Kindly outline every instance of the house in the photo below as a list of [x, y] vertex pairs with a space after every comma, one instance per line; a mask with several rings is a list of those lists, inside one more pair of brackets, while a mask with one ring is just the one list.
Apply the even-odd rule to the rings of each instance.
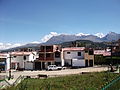
[[106, 65], [111, 63], [112, 62], [111, 59], [111, 53], [108, 47], [106, 50], [94, 50], [94, 55], [95, 61], [93, 62], [97, 65], [101, 65], [104, 64]]
[[28, 70], [33, 70], [34, 68], [34, 60], [36, 60], [37, 56], [37, 52], [12, 52], [11, 55], [12, 56], [11, 61], [11, 69], [20, 69], [25, 70], [23, 69]]
[[3, 53], [0, 53], [0, 71], [6, 71], [10, 69], [10, 55], [6, 53], [7, 54]]
[[48, 65], [56, 64], [57, 65], [61, 65], [61, 51], [60, 53], [61, 46], [59, 45], [42, 45], [41, 47], [40, 45], [39, 57], [36, 61], [35, 59], [35, 69], [37, 70], [46, 69]]
[[112, 56], [119, 57], [120, 55], [120, 39], [115, 43], [117, 44], [111, 44], [111, 46], [109, 48], [111, 49], [112, 55]]
[[94, 55], [100, 55], [107, 56], [111, 56], [111, 52], [110, 52], [107, 50], [94, 50]]
[[[94, 63], [94, 55], [92, 55], [94, 54], [90, 55], [86, 52], [85, 54], [85, 47], [71, 47], [69, 48], [62, 48], [62, 53], [61, 51], [62, 56], [61, 54], [62, 59], [61, 57], [62, 61], [62, 66], [73, 67], [80, 67], [91, 66], [95, 65], [92, 63]], [[91, 60], [93, 62], [88, 62]], [[89, 64], [90, 63], [91, 63], [93, 64]]]

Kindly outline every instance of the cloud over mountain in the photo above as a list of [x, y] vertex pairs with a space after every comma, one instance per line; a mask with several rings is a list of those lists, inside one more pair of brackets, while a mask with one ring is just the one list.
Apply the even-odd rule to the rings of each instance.
[[0, 43], [0, 50], [8, 49], [11, 48], [16, 47], [24, 45], [19, 43], [14, 44], [8, 43]]
[[41, 40], [43, 42], [44, 42], [48, 41], [51, 37], [60, 35], [56, 32], [50, 32], [50, 34], [44, 36]]

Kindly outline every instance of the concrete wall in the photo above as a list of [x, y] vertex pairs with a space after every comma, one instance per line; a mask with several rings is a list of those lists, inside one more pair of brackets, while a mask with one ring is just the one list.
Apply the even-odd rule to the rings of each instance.
[[73, 59], [72, 62], [72, 66], [75, 67], [84, 67], [85, 65], [85, 60], [84, 59], [78, 60], [80, 59]]
[[33, 70], [33, 62], [25, 62], [25, 69], [28, 70]]
[[[72, 59], [76, 58], [79, 59], [83, 59], [84, 57], [84, 51], [64, 51], [63, 54], [64, 55], [63, 58], [66, 59]], [[78, 56], [78, 52], [81, 52], [81, 56]], [[70, 54], [66, 53], [69, 52], [70, 52]]]
[[[24, 68], [24, 56], [13, 56], [12, 60], [11, 58], [11, 63], [19, 63], [19, 68]], [[29, 58], [29, 56], [26, 56], [26, 60], [30, 59]]]

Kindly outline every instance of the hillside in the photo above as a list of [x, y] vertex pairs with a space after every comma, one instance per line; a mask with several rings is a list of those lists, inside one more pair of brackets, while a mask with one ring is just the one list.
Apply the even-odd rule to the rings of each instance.
[[93, 42], [89, 40], [78, 40], [74, 41], [66, 42], [59, 44], [63, 47], [84, 47], [91, 48], [100, 49], [108, 47], [107, 46], [105, 42]]

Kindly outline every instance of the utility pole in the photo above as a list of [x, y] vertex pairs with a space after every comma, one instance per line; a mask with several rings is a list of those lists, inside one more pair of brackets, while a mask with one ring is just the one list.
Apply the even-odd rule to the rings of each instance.
[[11, 59], [12, 57], [10, 52], [10, 58], [9, 56], [10, 60], [10, 64], [9, 75], [8, 80], [12, 79], [11, 78]]
[[112, 57], [112, 48], [113, 48], [111, 43], [111, 64], [113, 64]]

